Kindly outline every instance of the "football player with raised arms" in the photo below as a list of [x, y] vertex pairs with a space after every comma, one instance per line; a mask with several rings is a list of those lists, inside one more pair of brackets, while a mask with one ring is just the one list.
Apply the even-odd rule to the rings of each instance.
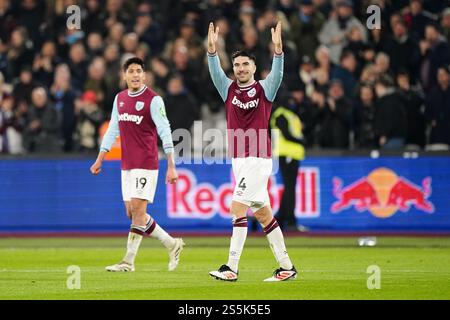
[[123, 66], [123, 75], [128, 88], [117, 94], [115, 98], [109, 126], [101, 144], [97, 159], [90, 169], [92, 174], [96, 175], [101, 172], [102, 162], [116, 139], [120, 134], [122, 155], [121, 164], [121, 178], [122, 194], [127, 216], [131, 219], [131, 227], [129, 231], [126, 254], [120, 263], [106, 267], [106, 271], [117, 272], [131, 272], [135, 270], [134, 264], [136, 255], [143, 237], [150, 236], [158, 239], [168, 249], [169, 257], [168, 271], [172, 271], [177, 267], [184, 244], [182, 239], [172, 237], [156, 223], [153, 217], [147, 213], [147, 204], [153, 202], [157, 184], [158, 174], [158, 156], [157, 135], [162, 141], [162, 145], [167, 158], [167, 170], [165, 182], [174, 184], [178, 178], [173, 156], [174, 150], [170, 125], [166, 116], [164, 103], [162, 98], [144, 84], [145, 78], [144, 64], [141, 59], [134, 57], [127, 60]]
[[238, 277], [238, 265], [247, 235], [247, 219], [246, 214], [249, 208], [253, 211], [256, 218], [263, 228], [279, 267], [274, 271], [272, 276], [263, 281], [283, 281], [297, 278], [297, 272], [288, 255], [282, 232], [272, 213], [267, 187], [269, 178], [272, 170], [271, 145], [268, 128], [272, 105], [282, 80], [284, 59], [281, 35], [281, 21], [275, 27], [271, 29], [274, 54], [271, 71], [265, 80], [255, 81], [256, 64], [255, 57], [244, 51], [237, 51], [232, 56], [233, 71], [236, 80], [229, 79], [221, 68], [220, 60], [216, 51], [216, 45], [219, 35], [219, 27], [215, 28], [213, 22], [209, 25], [207, 46], [209, 71], [214, 84], [225, 104], [227, 123], [228, 150], [232, 160], [232, 168], [236, 183], [234, 191], [230, 210], [232, 216], [233, 230], [230, 244], [228, 262], [215, 271], [208, 273], [214, 278], [226, 281], [236, 281]]

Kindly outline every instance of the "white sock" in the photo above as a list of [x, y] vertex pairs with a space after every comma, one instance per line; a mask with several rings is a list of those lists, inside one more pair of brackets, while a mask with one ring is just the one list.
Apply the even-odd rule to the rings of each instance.
[[145, 234], [154, 238], [156, 238], [161, 241], [161, 243], [168, 249], [172, 249], [175, 244], [175, 239], [172, 237], [156, 223], [156, 222], [147, 212], [148, 220], [145, 229]]
[[172, 249], [175, 244], [175, 239], [172, 237], [164, 230], [157, 224], [155, 224], [155, 226], [150, 236], [158, 239], [167, 249]]
[[274, 255], [276, 260], [279, 264], [282, 269], [288, 270], [292, 269], [293, 265], [288, 255], [283, 236], [282, 232], [275, 218], [274, 217], [272, 221], [264, 229], [272, 251]]
[[243, 249], [246, 239], [248, 230], [247, 223], [247, 217], [242, 217], [244, 218], [239, 218], [233, 221], [233, 233], [230, 242], [229, 256], [227, 264], [234, 272], [238, 272], [238, 266], [239, 262]]
[[132, 265], [134, 264], [135, 258], [142, 240], [143, 236], [133, 232], [129, 232], [127, 244], [127, 251], [125, 256], [122, 260]]

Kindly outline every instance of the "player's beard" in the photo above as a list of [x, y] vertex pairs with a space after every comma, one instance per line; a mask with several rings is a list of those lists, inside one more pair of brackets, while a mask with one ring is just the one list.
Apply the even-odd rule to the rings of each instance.
[[247, 85], [251, 83], [252, 81], [253, 83], [252, 76], [250, 75], [245, 75], [242, 77], [237, 77], [238, 84], [241, 85]]

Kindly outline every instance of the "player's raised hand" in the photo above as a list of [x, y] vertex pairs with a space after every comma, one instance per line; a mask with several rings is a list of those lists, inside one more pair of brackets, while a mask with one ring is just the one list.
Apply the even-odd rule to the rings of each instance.
[[208, 52], [211, 53], [215, 53], [216, 51], [216, 44], [218, 40], [219, 32], [219, 27], [214, 27], [214, 26], [213, 22], [210, 22], [208, 32]]
[[283, 50], [282, 47], [282, 40], [281, 36], [282, 32], [282, 28], [281, 21], [279, 21], [276, 26], [275, 28], [271, 28], [272, 40], [272, 41], [274, 44], [275, 53], [277, 54], [281, 54]]
[[178, 175], [176, 169], [174, 168], [169, 167], [167, 170], [166, 179], [166, 184], [172, 184], [176, 183], [178, 179]]

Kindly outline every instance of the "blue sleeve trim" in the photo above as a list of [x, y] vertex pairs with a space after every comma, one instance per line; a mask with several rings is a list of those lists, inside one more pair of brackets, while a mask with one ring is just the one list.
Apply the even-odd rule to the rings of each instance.
[[269, 74], [266, 79], [260, 81], [265, 93], [266, 98], [271, 102], [273, 102], [276, 96], [278, 90], [281, 84], [283, 78], [284, 66], [284, 55], [283, 53], [280, 55], [275, 54], [273, 59], [271, 72]]
[[163, 100], [160, 96], [155, 96], [152, 101], [150, 107], [151, 116], [156, 126], [158, 135], [162, 141], [162, 144], [165, 154], [172, 153], [174, 152], [174, 148], [171, 131], [170, 124], [166, 114], [165, 106]]
[[118, 121], [117, 99], [117, 95], [116, 95], [114, 100], [113, 107], [111, 115], [111, 117], [108, 128], [102, 140], [101, 146], [100, 147], [100, 151], [110, 152], [109, 151], [116, 139], [120, 134], [120, 131]]
[[209, 72], [211, 76], [213, 82], [221, 97], [223, 101], [226, 101], [228, 94], [228, 90], [232, 82], [232, 80], [227, 77], [220, 64], [220, 60], [217, 53], [212, 54], [208, 53], [208, 62]]

